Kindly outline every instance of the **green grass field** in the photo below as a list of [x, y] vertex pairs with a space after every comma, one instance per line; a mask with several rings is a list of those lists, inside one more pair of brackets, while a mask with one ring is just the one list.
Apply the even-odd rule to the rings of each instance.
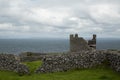
[[120, 74], [116, 72], [115, 72], [111, 69], [108, 67], [100, 67], [92, 69], [75, 70], [73, 70], [65, 72], [49, 73], [39, 74], [35, 74], [34, 71], [42, 62], [40, 61], [36, 61], [32, 62], [28, 62], [24, 63], [24, 64], [28, 65], [31, 70], [31, 74], [29, 75], [20, 76], [16, 73], [7, 71], [0, 71], [0, 80], [120, 80]]

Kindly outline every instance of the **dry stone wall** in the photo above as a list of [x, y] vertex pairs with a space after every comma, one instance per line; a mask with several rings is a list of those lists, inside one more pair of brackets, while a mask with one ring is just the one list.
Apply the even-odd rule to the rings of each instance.
[[115, 70], [115, 71], [120, 72], [120, 52], [118, 51], [107, 51], [106, 54], [107, 54], [107, 58], [111, 67]]
[[43, 57], [47, 55], [47, 53], [36, 53], [28, 52], [24, 52], [26, 53], [21, 53], [19, 56], [21, 62], [29, 62], [33, 61], [42, 60]]
[[120, 72], [120, 51], [111, 51], [105, 50], [101, 51], [103, 50], [99, 51], [94, 50], [90, 51], [84, 51], [72, 53], [58, 55], [52, 56], [44, 57], [42, 66], [37, 69], [36, 72], [37, 73], [55, 72], [62, 71], [66, 71], [72, 69], [77, 69], [90, 68], [95, 66], [106, 62], [107, 61], [108, 63], [115, 71]]
[[[62, 54], [54, 55], [49, 55], [45, 56], [45, 55], [42, 57], [43, 59], [42, 58], [43, 64], [34, 72], [39, 73], [56, 72], [61, 71], [65, 71], [73, 69], [77, 69], [90, 68], [103, 63], [103, 62], [107, 61], [109, 64], [115, 71], [120, 72], [120, 51], [111, 51], [107, 50], [101, 51], [92, 50], [90, 51], [83, 51], [71, 53]], [[15, 59], [17, 58], [12, 54], [0, 54], [0, 70], [5, 70], [17, 72], [20, 74], [29, 74], [29, 69], [26, 65], [22, 64], [21, 63], [19, 59]], [[28, 61], [30, 61], [29, 58]]]
[[42, 66], [37, 69], [36, 72], [37, 73], [51, 72], [66, 71], [72, 69], [79, 69], [86, 68], [90, 68], [96, 65], [100, 64], [106, 59], [106, 55], [101, 51], [97, 51], [93, 50], [94, 51], [83, 51], [74, 53], [70, 53], [66, 54], [58, 55], [47, 57], [46, 56], [43, 60], [43, 62]]
[[21, 57], [20, 60], [22, 62], [29, 62], [33, 61], [42, 60], [42, 59], [44, 55], [42, 56], [31, 56]]
[[0, 54], [0, 70], [4, 70], [17, 72], [21, 74], [28, 74], [29, 72], [29, 70], [27, 66], [23, 64], [21, 64], [19, 60], [17, 60], [15, 56], [12, 54]]

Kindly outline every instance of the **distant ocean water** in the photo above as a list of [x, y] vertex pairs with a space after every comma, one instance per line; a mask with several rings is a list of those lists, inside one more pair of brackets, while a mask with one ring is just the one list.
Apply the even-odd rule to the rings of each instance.
[[[69, 51], [69, 40], [67, 39], [0, 39], [0, 53], [9, 53], [18, 54], [22, 52], [38, 52], [42, 53], [42, 52], [46, 53], [49, 52], [64, 52]], [[120, 49], [120, 39], [97, 39], [97, 49]]]

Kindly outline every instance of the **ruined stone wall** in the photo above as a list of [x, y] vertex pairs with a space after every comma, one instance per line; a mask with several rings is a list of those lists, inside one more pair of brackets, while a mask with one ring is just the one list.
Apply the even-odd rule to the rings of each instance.
[[[92, 50], [90, 51], [83, 51], [71, 53], [62, 54], [54, 55], [48, 55], [43, 57], [43, 64], [34, 72], [38, 73], [55, 72], [61, 71], [65, 71], [73, 69], [77, 69], [90, 68], [103, 63], [106, 61], [108, 62], [108, 63], [115, 71], [120, 72], [120, 51], [111, 51], [107, 50], [101, 51]], [[21, 74], [21, 73], [24, 74], [28, 74], [29, 72], [29, 70], [27, 66], [23, 64], [22, 65], [18, 59], [16, 59], [16, 57], [12, 54], [0, 54], [0, 70], [4, 70], [17, 72]]]
[[49, 55], [46, 53], [36, 53], [28, 52], [24, 52], [26, 53], [21, 53], [19, 56], [21, 62], [29, 62], [33, 61], [42, 60], [44, 56]]
[[48, 57], [46, 57], [43, 59], [43, 63], [42, 66], [37, 69], [36, 72], [37, 73], [52, 72], [65, 71], [73, 69], [77, 69], [90, 68], [103, 63], [107, 60], [112, 68], [118, 72], [120, 72], [120, 53], [116, 52], [106, 51], [97, 51], [93, 50], [95, 51], [84, 51], [72, 53], [65, 54], [52, 56]]
[[91, 49], [88, 45], [87, 41], [81, 37], [78, 37], [78, 34], [72, 35], [74, 34], [70, 35], [70, 51], [73, 52], [77, 52], [83, 50], [91, 50]]
[[104, 56], [104, 53], [100, 51], [80, 51], [82, 52], [72, 53], [71, 53], [59, 55], [49, 57], [45, 57], [43, 61], [43, 63], [41, 67], [38, 67], [40, 68], [36, 70], [36, 73], [45, 72], [51, 72], [66, 71], [72, 69], [79, 69], [86, 68], [90, 68], [96, 65], [100, 64], [105, 60], [106, 56], [105, 54]]
[[0, 54], [0, 70], [4, 70], [17, 72], [21, 74], [21, 73], [24, 74], [28, 74], [29, 72], [29, 70], [27, 66], [23, 64], [20, 63], [19, 60], [17, 60], [15, 56], [12, 54]]
[[120, 72], [120, 52], [118, 51], [108, 51], [106, 52], [107, 54], [107, 58], [111, 67], [115, 70], [115, 71]]
[[23, 62], [28, 62], [35, 61], [42, 60], [45, 55], [40, 55], [42, 56], [32, 56], [20, 57], [20, 61]]
[[93, 38], [90, 40], [88, 40], [88, 45], [93, 48], [96, 49], [96, 36], [97, 35], [93, 34]]

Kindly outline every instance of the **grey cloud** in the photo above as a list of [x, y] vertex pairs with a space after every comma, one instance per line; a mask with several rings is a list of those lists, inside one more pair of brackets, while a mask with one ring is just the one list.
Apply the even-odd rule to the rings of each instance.
[[[12, 0], [0, 0], [0, 23], [1, 25], [4, 24], [12, 24], [12, 29], [9, 29], [9, 25], [8, 25], [8, 29], [1, 26], [0, 25], [0, 33], [1, 31], [0, 37], [1, 37], [5, 36], [1, 34], [7, 33], [6, 34], [7, 38], [9, 36], [13, 37], [10, 35], [12, 34], [15, 38], [18, 34], [21, 38], [23, 35], [23, 37], [27, 36], [32, 37], [36, 36], [36, 37], [43, 36], [47, 36], [45, 37], [51, 36], [56, 37], [57, 35], [66, 37], [68, 35], [71, 33], [78, 33], [84, 36], [86, 36], [90, 34], [95, 33], [99, 35], [112, 36], [117, 35], [119, 38], [119, 32], [120, 31], [116, 32], [119, 28], [120, 22], [120, 5], [119, 7], [120, 0], [61, 0], [19, 0], [15, 1], [17, 0], [10, 1]], [[110, 12], [116, 12], [114, 13], [108, 13], [104, 12], [96, 11], [97, 10], [96, 6], [99, 5], [101, 5], [99, 6], [105, 5], [105, 10], [110, 10]], [[95, 10], [91, 11], [91, 6], [94, 6]], [[109, 9], [109, 5], [111, 8], [111, 4], [114, 11], [111, 10], [113, 9]], [[102, 8], [98, 6], [98, 7], [101, 11]], [[106, 14], [109, 14], [108, 18], [107, 16], [106, 18]], [[39, 35], [38, 36], [34, 35], [35, 34]], [[117, 14], [117, 16], [115, 15], [112, 14]], [[115, 5], [115, 9], [114, 7]], [[42, 32], [42, 36], [41, 34]]]

